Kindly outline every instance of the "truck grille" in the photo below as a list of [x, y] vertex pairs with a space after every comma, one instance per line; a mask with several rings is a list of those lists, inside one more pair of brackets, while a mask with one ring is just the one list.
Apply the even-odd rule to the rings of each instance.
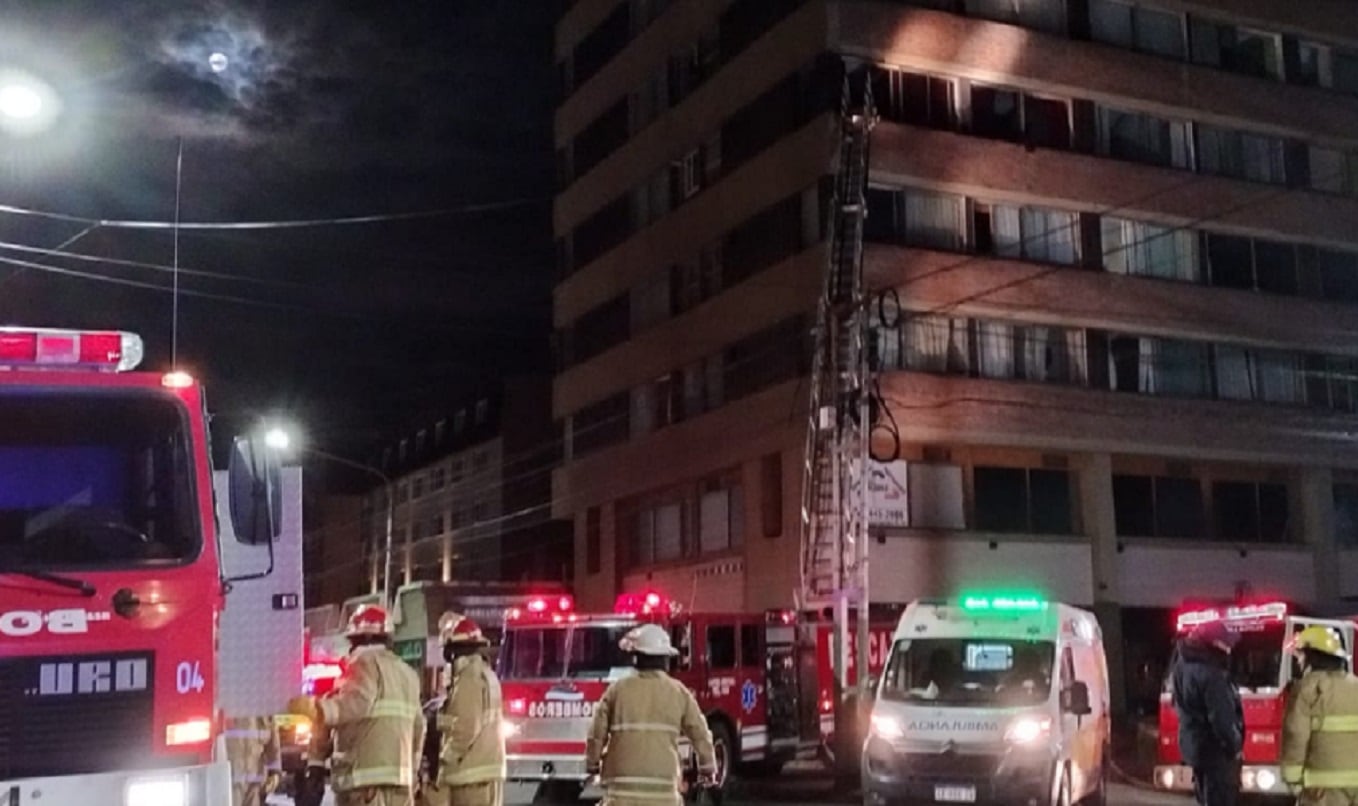
[[109, 653], [94, 655], [0, 658], [0, 753], [0, 780], [19, 778], [88, 773], [147, 766], [152, 760], [153, 726], [154, 659], [152, 653]]

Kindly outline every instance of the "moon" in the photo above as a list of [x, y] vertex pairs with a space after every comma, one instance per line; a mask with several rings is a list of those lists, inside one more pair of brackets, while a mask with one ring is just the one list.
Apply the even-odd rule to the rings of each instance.
[[226, 70], [229, 64], [229, 61], [226, 55], [220, 52], [213, 52], [209, 59], [209, 65], [213, 72], [220, 73]]

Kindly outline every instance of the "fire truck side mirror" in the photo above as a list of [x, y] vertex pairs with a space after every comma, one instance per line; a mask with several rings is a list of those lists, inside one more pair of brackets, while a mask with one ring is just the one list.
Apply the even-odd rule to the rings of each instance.
[[253, 437], [238, 437], [234, 440], [228, 471], [230, 516], [232, 528], [238, 542], [248, 545], [264, 545], [277, 540], [281, 530], [282, 505], [281, 488], [281, 463], [277, 451], [266, 446], [262, 439]]

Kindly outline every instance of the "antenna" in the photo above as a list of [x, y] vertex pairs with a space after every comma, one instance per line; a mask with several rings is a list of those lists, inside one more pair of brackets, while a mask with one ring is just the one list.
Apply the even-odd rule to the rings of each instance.
[[172, 370], [179, 370], [177, 359], [179, 298], [179, 252], [181, 188], [182, 184], [183, 140], [182, 136], [177, 139], [177, 150], [173, 241], [173, 264], [172, 321]]

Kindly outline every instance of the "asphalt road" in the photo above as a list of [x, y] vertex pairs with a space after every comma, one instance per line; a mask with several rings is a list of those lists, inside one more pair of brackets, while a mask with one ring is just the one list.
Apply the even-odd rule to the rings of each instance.
[[[725, 801], [725, 806], [759, 806], [763, 804], [792, 804], [796, 806], [842, 806], [849, 801], [843, 798], [832, 798], [821, 795], [814, 790], [825, 788], [806, 781], [807, 785], [786, 784], [782, 786], [762, 785]], [[1193, 802], [1188, 798], [1147, 791], [1123, 785], [1112, 785], [1109, 801], [1114, 806], [1190, 806]], [[532, 792], [512, 791], [506, 792], [506, 806], [528, 804], [532, 799]], [[270, 805], [283, 806], [291, 803], [287, 798], [275, 797], [269, 800]], [[327, 797], [325, 806], [333, 806], [333, 798]]]

